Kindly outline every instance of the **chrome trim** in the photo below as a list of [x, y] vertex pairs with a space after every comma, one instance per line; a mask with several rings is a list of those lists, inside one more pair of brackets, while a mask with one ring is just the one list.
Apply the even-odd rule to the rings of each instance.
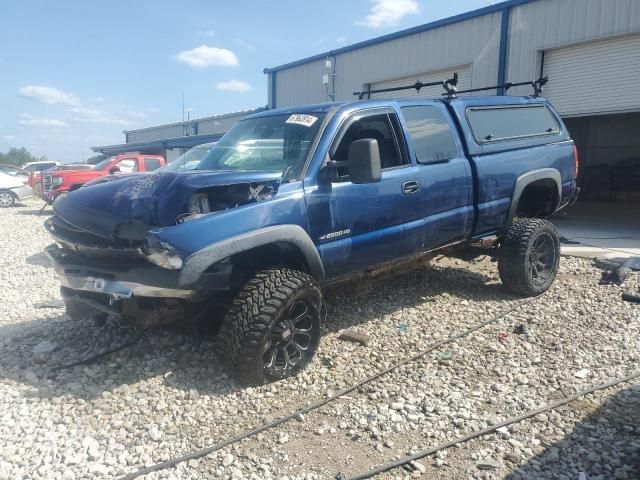
[[197, 292], [193, 290], [175, 289], [145, 285], [138, 283], [113, 280], [87, 275], [77, 274], [72, 274], [56, 269], [56, 272], [62, 286], [70, 289], [105, 294], [116, 300], [127, 299], [133, 297], [176, 298], [185, 299], [193, 297]]
[[[193, 297], [197, 294], [197, 290], [185, 289], [179, 289], [148, 285], [135, 282], [117, 280], [101, 277], [100, 272], [90, 271], [87, 267], [76, 265], [62, 265], [51, 250], [45, 248], [45, 251], [52, 261], [54, 269], [61, 285], [69, 289], [104, 294], [115, 300], [119, 300], [137, 297], [171, 298], [188, 299]], [[105, 277], [111, 274], [105, 273]]]

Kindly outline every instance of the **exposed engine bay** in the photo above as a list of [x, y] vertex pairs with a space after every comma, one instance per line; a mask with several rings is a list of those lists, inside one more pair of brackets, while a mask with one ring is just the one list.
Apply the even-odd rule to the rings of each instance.
[[199, 190], [193, 193], [189, 201], [187, 212], [181, 213], [176, 219], [177, 224], [186, 222], [210, 213], [236, 208], [247, 204], [271, 199], [276, 192], [279, 182], [273, 181], [274, 182], [238, 184], [212, 187]]

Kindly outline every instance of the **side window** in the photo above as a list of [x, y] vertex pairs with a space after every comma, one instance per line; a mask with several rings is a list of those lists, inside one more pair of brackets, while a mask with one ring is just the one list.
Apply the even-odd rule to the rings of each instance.
[[349, 147], [350, 144], [354, 141], [367, 138], [373, 138], [378, 141], [382, 169], [394, 168], [407, 163], [401, 154], [396, 136], [391, 124], [390, 114], [383, 113], [367, 116], [359, 119], [352, 123], [348, 128], [335, 151], [334, 160], [346, 161]]
[[409, 135], [413, 143], [418, 163], [425, 164], [449, 160], [457, 156], [458, 152], [454, 136], [443, 112], [437, 106], [409, 106], [401, 109], [406, 122]]
[[129, 173], [133, 172], [138, 171], [138, 160], [130, 158], [126, 158], [118, 162], [117, 165], [122, 173]]
[[545, 105], [536, 105], [535, 106], [490, 108], [467, 108], [467, 117], [475, 139], [479, 143], [483, 143], [501, 140], [516, 139], [526, 137], [555, 134], [559, 133], [559, 125], [555, 117]]
[[160, 168], [161, 164], [159, 159], [155, 158], [146, 158], [144, 159], [145, 171], [153, 171], [159, 168]]

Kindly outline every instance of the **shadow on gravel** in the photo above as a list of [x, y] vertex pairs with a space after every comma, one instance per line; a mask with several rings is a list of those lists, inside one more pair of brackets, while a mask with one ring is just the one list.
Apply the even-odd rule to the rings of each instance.
[[38, 253], [30, 256], [26, 258], [26, 263], [32, 265], [40, 266], [45, 267], [51, 267], [51, 261], [47, 255], [43, 251]]
[[[17, 212], [18, 214], [28, 216], [41, 216], [44, 222], [48, 217], [52, 215], [52, 211], [49, 209], [45, 209], [43, 210], [40, 208], [33, 210], [22, 210]], [[25, 205], [21, 205], [19, 206], [25, 207]]]
[[[87, 400], [125, 385], [133, 389], [150, 388], [139, 383], [147, 379], [189, 392], [194, 391], [211, 395], [222, 395], [238, 389], [237, 385], [229, 378], [214, 351], [213, 338], [199, 335], [194, 327], [187, 323], [142, 333], [135, 325], [123, 324], [112, 318], [100, 321], [94, 319], [68, 320], [63, 310], [54, 304], [47, 309], [49, 317], [0, 327], [0, 378], [12, 380], [35, 388], [31, 395], [48, 398], [66, 394]], [[515, 297], [490, 278], [463, 268], [445, 268], [436, 265], [395, 275], [362, 280], [333, 287], [327, 292], [329, 316], [324, 332], [330, 332], [365, 323], [388, 314], [398, 313], [445, 294], [455, 299], [479, 302], [513, 299]], [[100, 358], [88, 364], [62, 369], [56, 367], [87, 359], [139, 339], [135, 344]], [[28, 259], [32, 262], [41, 261], [37, 254]]]
[[[631, 480], [640, 479], [640, 385], [636, 385], [619, 392], [608, 400], [605, 404], [579, 423], [569, 435], [555, 444], [548, 447], [542, 454], [516, 469], [505, 478], [509, 480], [575, 479], [596, 480], [625, 479]], [[593, 403], [587, 399], [581, 399], [570, 403], [568, 407], [583, 412], [593, 410]]]

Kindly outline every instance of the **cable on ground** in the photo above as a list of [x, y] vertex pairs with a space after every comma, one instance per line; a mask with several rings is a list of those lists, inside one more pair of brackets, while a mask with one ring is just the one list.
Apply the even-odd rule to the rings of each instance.
[[247, 438], [280, 425], [301, 415], [311, 412], [383, 376], [400, 367], [413, 362], [442, 346], [467, 336], [489, 325], [497, 322], [516, 310], [541, 298], [540, 296], [523, 301], [486, 321], [480, 323], [476, 326], [434, 343], [426, 349], [371, 376], [326, 398], [313, 402], [298, 410], [253, 429], [229, 438], [211, 446], [162, 462], [143, 468], [119, 478], [119, 480], [132, 480], [143, 475], [173, 467], [180, 463], [200, 458], [228, 446], [239, 442]]
[[84, 365], [91, 363], [101, 358], [106, 356], [117, 352], [134, 345], [140, 341], [146, 333], [146, 330], [144, 330], [132, 340], [112, 349], [102, 352], [88, 358], [64, 365], [60, 365], [53, 368], [54, 371], [72, 368], [77, 366]]
[[512, 417], [504, 421], [456, 439], [428, 449], [420, 451], [412, 455], [406, 456], [395, 461], [384, 464], [361, 473], [346, 477], [340, 474], [335, 478], [347, 480], [357, 480], [366, 479], [404, 465], [408, 464], [413, 461], [433, 454], [439, 451], [487, 434], [492, 433], [498, 429], [519, 422], [547, 411], [557, 408], [586, 395], [596, 391], [606, 389], [635, 379], [640, 377], [640, 370], [629, 375], [606, 382], [586, 389], [535, 409], [518, 416]]

